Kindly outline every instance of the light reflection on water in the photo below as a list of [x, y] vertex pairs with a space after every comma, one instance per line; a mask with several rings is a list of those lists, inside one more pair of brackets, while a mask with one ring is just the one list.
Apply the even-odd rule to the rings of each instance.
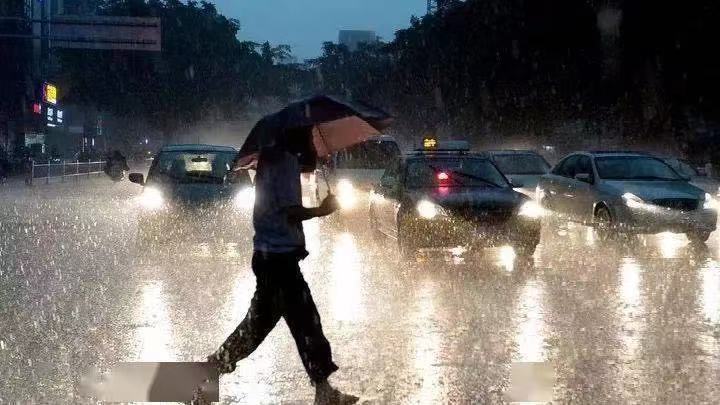
[[[704, 320], [709, 323], [710, 327], [714, 329], [720, 327], [720, 265], [715, 260], [709, 260], [701, 270], [702, 291], [701, 292], [701, 309]], [[720, 349], [720, 343], [716, 337], [711, 334], [706, 334], [701, 337], [701, 345], [707, 354], [717, 354]]]
[[335, 239], [332, 251], [331, 266], [329, 273], [331, 280], [331, 305], [334, 317], [341, 321], [358, 321], [364, 315], [362, 299], [362, 284], [360, 269], [360, 257], [355, 236], [349, 233], [340, 233]]
[[659, 246], [660, 252], [662, 257], [667, 259], [676, 258], [678, 257], [678, 253], [682, 251], [682, 248], [688, 245], [689, 243], [683, 234], [680, 234], [668, 232], [664, 232], [656, 235], [657, 242]]
[[416, 311], [412, 316], [418, 320], [418, 326], [413, 336], [411, 344], [412, 350], [412, 367], [418, 375], [418, 380], [416, 384], [418, 388], [411, 396], [409, 403], [428, 404], [436, 404], [443, 403], [446, 387], [443, 383], [442, 370], [439, 366], [441, 351], [441, 335], [442, 331], [438, 330], [435, 297], [435, 286], [427, 279], [420, 287], [415, 296], [415, 305]]
[[521, 320], [518, 326], [518, 332], [516, 336], [517, 351], [512, 361], [519, 362], [540, 362], [548, 360], [544, 349], [546, 325], [544, 317], [545, 310], [543, 304], [545, 291], [541, 283], [535, 280], [530, 280], [524, 286], [521, 292], [517, 310], [518, 316]]
[[505, 270], [511, 273], [514, 269], [516, 256], [516, 254], [514, 250], [513, 247], [507, 245], [501, 247], [498, 252], [498, 260], [497, 264]]
[[642, 310], [640, 306], [641, 302], [641, 266], [632, 258], [624, 258], [620, 267], [620, 284], [619, 288], [621, 325], [621, 339], [624, 344], [624, 356], [629, 359], [633, 359], [637, 356], [637, 352], [639, 347], [639, 336], [643, 323], [639, 321]]
[[136, 353], [132, 360], [137, 361], [178, 361], [172, 329], [167, 307], [167, 298], [163, 290], [163, 283], [157, 279], [142, 285], [141, 297], [134, 314], [134, 324], [138, 326], [135, 330], [134, 345], [137, 349]]

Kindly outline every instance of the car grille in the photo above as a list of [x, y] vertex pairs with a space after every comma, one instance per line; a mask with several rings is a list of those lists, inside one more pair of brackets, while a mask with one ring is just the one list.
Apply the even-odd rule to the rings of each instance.
[[698, 209], [699, 201], [696, 199], [658, 199], [653, 201], [654, 204], [659, 206], [676, 210], [686, 211], [690, 211]]
[[464, 209], [454, 210], [454, 214], [462, 218], [463, 219], [486, 224], [498, 224], [503, 223], [510, 219], [513, 214], [513, 210], [509, 209], [478, 209], [466, 208]]

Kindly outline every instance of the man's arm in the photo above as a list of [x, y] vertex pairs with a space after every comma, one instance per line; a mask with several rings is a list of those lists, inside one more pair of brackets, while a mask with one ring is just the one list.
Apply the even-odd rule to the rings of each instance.
[[328, 195], [318, 207], [308, 208], [301, 206], [292, 206], [285, 209], [289, 222], [300, 222], [314, 218], [330, 215], [338, 209], [338, 203], [334, 195]]

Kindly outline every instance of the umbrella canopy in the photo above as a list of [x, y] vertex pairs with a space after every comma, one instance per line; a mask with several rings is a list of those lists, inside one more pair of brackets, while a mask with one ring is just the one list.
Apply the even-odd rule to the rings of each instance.
[[335, 152], [364, 141], [378, 134], [391, 123], [392, 119], [386, 112], [362, 103], [345, 101], [331, 96], [321, 95], [290, 104], [278, 112], [262, 118], [251, 131], [241, 148], [234, 169], [245, 169], [255, 167], [259, 151], [263, 148], [277, 146], [287, 130], [305, 128], [312, 132], [314, 145], [319, 157], [327, 156]]

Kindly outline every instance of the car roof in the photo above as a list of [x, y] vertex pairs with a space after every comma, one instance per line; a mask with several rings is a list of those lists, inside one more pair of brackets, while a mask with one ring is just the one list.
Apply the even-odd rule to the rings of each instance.
[[406, 159], [421, 158], [438, 158], [459, 157], [463, 157], [479, 159], [488, 159], [487, 156], [476, 152], [463, 151], [443, 150], [438, 151], [414, 151], [410, 152], [405, 155]]
[[171, 145], [165, 146], [160, 149], [160, 152], [237, 152], [236, 148], [228, 146], [217, 145], [201, 144], [179, 144], [175, 145]]
[[655, 157], [649, 153], [645, 152], [635, 151], [601, 151], [603, 150], [597, 151], [598, 150], [594, 151], [576, 152], [582, 154], [589, 154], [596, 157], [604, 157], [608, 156], [617, 157]]
[[480, 152], [489, 155], [502, 155], [521, 154], [525, 154], [540, 155], [539, 153], [533, 150], [513, 149], [497, 149], [493, 150], [487, 150]]

